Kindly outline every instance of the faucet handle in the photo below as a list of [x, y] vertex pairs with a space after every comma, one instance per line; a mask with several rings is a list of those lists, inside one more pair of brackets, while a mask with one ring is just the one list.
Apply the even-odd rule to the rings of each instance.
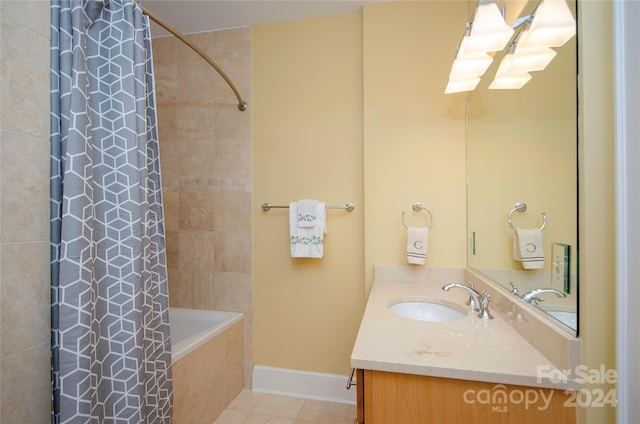
[[511, 285], [512, 289], [511, 293], [515, 295], [520, 295], [517, 285], [513, 282], [508, 283]]
[[[476, 305], [476, 303], [474, 300], [473, 296], [470, 295], [468, 299], [465, 303], [466, 305], [470, 305], [471, 306], [473, 311], [480, 311], [480, 309], [481, 305]], [[474, 289], [474, 285], [472, 282], [468, 282], [467, 285], [467, 286], [473, 290], [476, 290]]]
[[540, 302], [544, 301], [544, 298], [536, 296], [533, 296], [529, 301], [530, 304], [534, 306], [535, 306]]
[[490, 300], [491, 296], [488, 294], [486, 290], [483, 290], [481, 294], [481, 311], [478, 315], [478, 317], [480, 317], [484, 319], [485, 320], [489, 320], [494, 318], [491, 314], [488, 307]]

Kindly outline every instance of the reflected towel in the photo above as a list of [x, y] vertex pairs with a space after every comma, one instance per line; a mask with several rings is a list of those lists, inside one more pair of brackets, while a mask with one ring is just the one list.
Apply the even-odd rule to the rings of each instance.
[[318, 202], [315, 214], [316, 218], [316, 223], [314, 227], [300, 227], [298, 224], [298, 202], [292, 202], [289, 206], [290, 247], [291, 255], [292, 258], [323, 258], [323, 242], [324, 236], [327, 232], [326, 219], [326, 204], [323, 202]]
[[544, 267], [544, 257], [542, 231], [539, 229], [522, 229], [516, 228], [513, 246], [513, 259], [522, 262], [523, 269], [539, 269]]
[[425, 264], [427, 254], [428, 240], [428, 233], [429, 231], [428, 227], [408, 227], [407, 250], [407, 260], [409, 264], [414, 264], [421, 265]]

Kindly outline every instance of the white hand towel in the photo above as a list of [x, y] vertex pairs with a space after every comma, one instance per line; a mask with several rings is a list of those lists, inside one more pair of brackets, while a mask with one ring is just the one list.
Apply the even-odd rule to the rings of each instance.
[[407, 259], [409, 264], [423, 265], [426, 261], [428, 242], [428, 227], [408, 227], [407, 250]]
[[305, 257], [312, 258], [323, 258], [323, 240], [326, 233], [326, 204], [323, 202], [318, 202], [315, 213], [316, 219], [316, 223], [314, 227], [300, 227], [298, 224], [298, 202], [292, 202], [289, 206], [290, 248], [292, 258], [301, 258]]
[[304, 199], [297, 202], [297, 226], [304, 228], [314, 227], [317, 223], [317, 215], [319, 200], [312, 200]]
[[539, 269], [544, 267], [544, 258], [542, 234], [541, 229], [522, 229], [516, 228], [513, 246], [513, 259], [517, 261], [521, 261], [524, 269]]

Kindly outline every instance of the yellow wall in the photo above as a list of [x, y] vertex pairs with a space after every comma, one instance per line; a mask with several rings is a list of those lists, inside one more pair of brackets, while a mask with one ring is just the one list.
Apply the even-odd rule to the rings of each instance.
[[[410, 210], [413, 201], [421, 201], [434, 212], [436, 220], [430, 235], [429, 267], [465, 267], [465, 192], [464, 95], [442, 95], [452, 57], [468, 14], [467, 2], [399, 2], [366, 6], [363, 14], [253, 27], [252, 31], [253, 153], [253, 247], [255, 364], [330, 373], [345, 373], [375, 264], [405, 264], [404, 243], [406, 235], [399, 216], [405, 210], [409, 224], [425, 225], [427, 218]], [[579, 15], [581, 68], [580, 257], [582, 362], [590, 367], [615, 367], [614, 210], [611, 2], [582, 2]], [[337, 205], [351, 200], [357, 205], [353, 214], [331, 210], [324, 260], [291, 260], [288, 251], [288, 226], [286, 210], [260, 211], [262, 202], [282, 204], [304, 197], [320, 198]], [[594, 407], [581, 411], [581, 422], [613, 422], [614, 410]]]
[[[614, 134], [612, 1], [584, 1], [580, 3], [579, 49], [581, 79], [579, 86], [581, 109], [579, 124], [579, 136], [581, 141], [580, 184], [580, 307], [579, 323], [582, 342], [582, 362], [590, 369], [599, 369], [601, 364], [610, 369], [615, 369], [615, 207]], [[615, 409], [608, 407], [592, 407], [581, 411], [580, 421], [590, 423], [611, 423], [615, 421]], [[588, 389], [598, 388], [607, 391], [614, 386], [595, 385]]]
[[[346, 373], [375, 264], [406, 265], [406, 232], [401, 222], [401, 211], [406, 211], [408, 224], [418, 226], [428, 224], [428, 216], [411, 211], [412, 202], [420, 201], [434, 213], [427, 267], [465, 267], [465, 191], [464, 96], [445, 96], [443, 92], [450, 66], [468, 12], [465, 2], [401, 2], [366, 6], [363, 14], [320, 18], [298, 22], [259, 26], [252, 28], [253, 156], [253, 196], [254, 354], [255, 364], [328, 373]], [[283, 210], [260, 211], [261, 203], [283, 204], [302, 198], [320, 198], [332, 204], [356, 203], [355, 212], [330, 211], [328, 218], [329, 233], [325, 241], [325, 257], [321, 260], [292, 260], [289, 256], [287, 211]]]
[[364, 153], [366, 218], [365, 223], [365, 266], [367, 293], [372, 281], [373, 265], [406, 265], [406, 230], [401, 223], [401, 212], [405, 210], [407, 225], [422, 226], [429, 224], [429, 218], [424, 212], [416, 213], [411, 208], [415, 201], [421, 202], [434, 214], [435, 222], [429, 233], [429, 246], [426, 267], [464, 267], [466, 263], [465, 238], [465, 163], [464, 94], [443, 95], [455, 49], [460, 40], [467, 16], [466, 2], [430, 2], [387, 3], [370, 5], [364, 8]]
[[[252, 27], [252, 86], [253, 196], [254, 364], [259, 365], [328, 373], [346, 374], [350, 366], [350, 357], [364, 307], [363, 288], [363, 221], [365, 213], [362, 184], [362, 18], [358, 14]], [[320, 199], [331, 205], [355, 204], [356, 211], [328, 210], [327, 227], [323, 259], [291, 259], [289, 251], [288, 210], [278, 208], [264, 213], [259, 206], [266, 201], [281, 206], [302, 198]]]

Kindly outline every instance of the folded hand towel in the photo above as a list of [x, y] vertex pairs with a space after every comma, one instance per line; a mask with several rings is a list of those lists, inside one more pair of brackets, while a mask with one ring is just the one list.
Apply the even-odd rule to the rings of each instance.
[[318, 202], [315, 212], [316, 219], [316, 223], [314, 227], [300, 227], [298, 224], [298, 218], [299, 206], [297, 202], [293, 202], [289, 204], [290, 243], [291, 257], [296, 258], [306, 257], [311, 258], [323, 258], [323, 238], [326, 233], [326, 204], [323, 202]]
[[297, 203], [297, 226], [304, 228], [314, 227], [317, 222], [317, 215], [319, 200], [299, 200]]
[[427, 254], [428, 238], [428, 227], [408, 227], [407, 252], [407, 259], [409, 264], [416, 264], [421, 265], [425, 263]]
[[544, 267], [544, 255], [543, 248], [542, 233], [540, 229], [522, 229], [516, 228], [513, 246], [513, 256], [514, 260], [521, 261], [524, 269], [539, 269]]

